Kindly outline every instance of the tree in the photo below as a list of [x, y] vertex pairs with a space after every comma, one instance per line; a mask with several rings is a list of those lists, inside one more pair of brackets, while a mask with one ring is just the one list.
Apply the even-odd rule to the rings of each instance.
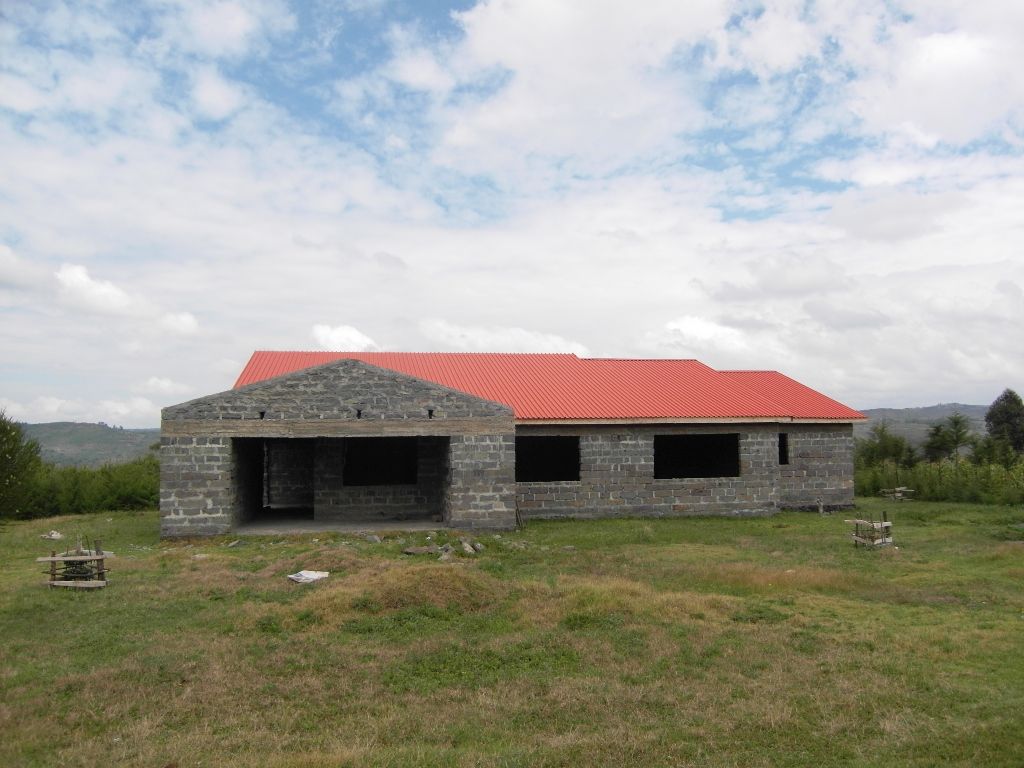
[[969, 421], [965, 415], [957, 411], [950, 415], [944, 423], [933, 425], [930, 429], [924, 447], [925, 455], [931, 462], [946, 458], [959, 458], [961, 449], [973, 445], [974, 439], [970, 432]]
[[867, 467], [878, 465], [885, 461], [891, 461], [905, 467], [909, 467], [916, 463], [917, 457], [913, 448], [905, 438], [891, 433], [887, 423], [883, 421], [872, 426], [868, 438], [856, 440], [856, 459], [858, 466]]
[[10, 518], [27, 517], [32, 515], [33, 490], [36, 477], [41, 466], [38, 443], [26, 439], [21, 426], [7, 417], [4, 411], [0, 410], [0, 518]]
[[991, 405], [986, 414], [985, 419], [987, 429], [989, 434], [992, 438], [1005, 440], [1017, 453], [1024, 452], [1024, 402], [1016, 392], [1007, 388]]
[[1016, 464], [1020, 457], [1006, 438], [988, 435], [983, 438], [977, 440], [973, 448], [971, 458], [972, 462], [979, 465], [998, 464], [1007, 469], [1011, 469]]

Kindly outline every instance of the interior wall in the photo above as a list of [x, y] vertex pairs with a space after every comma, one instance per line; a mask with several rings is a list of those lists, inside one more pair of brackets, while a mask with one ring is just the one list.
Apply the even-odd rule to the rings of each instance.
[[263, 441], [265, 454], [264, 465], [263, 506], [272, 509], [292, 509], [297, 508], [312, 509], [314, 505], [314, 470], [316, 446], [316, 439], [268, 439]]
[[316, 443], [314, 481], [314, 519], [325, 521], [424, 520], [440, 519], [447, 475], [448, 437], [417, 437], [417, 475], [415, 483], [380, 485], [345, 485], [345, 459], [348, 441], [361, 438], [319, 438]]
[[257, 438], [235, 438], [231, 440], [232, 474], [234, 489], [234, 511], [233, 516], [235, 524], [247, 522], [259, 516], [263, 508], [263, 490], [264, 440]]

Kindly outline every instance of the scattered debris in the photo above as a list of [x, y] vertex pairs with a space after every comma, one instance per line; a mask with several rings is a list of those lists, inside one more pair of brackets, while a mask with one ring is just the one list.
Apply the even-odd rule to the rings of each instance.
[[297, 583], [305, 584], [310, 583], [329, 577], [329, 572], [323, 571], [301, 570], [298, 573], [287, 575], [287, 578]]
[[446, 562], [450, 561], [454, 558], [454, 554], [452, 550], [448, 550], [442, 552], [438, 559], [439, 561]]
[[563, 549], [561, 550], [570, 552], [572, 551], [576, 551], [576, 547], [573, 545], [566, 545], [561, 548]]
[[225, 545], [229, 548], [231, 548], [237, 546], [242, 543], [241, 540], [233, 540], [233, 541]]
[[484, 551], [485, 547], [482, 543], [478, 542], [473, 542], [472, 545], [475, 551], [478, 552]]
[[423, 546], [410, 546], [403, 549], [403, 554], [410, 555], [433, 554], [438, 554], [442, 551], [440, 547], [435, 544]]
[[41, 535], [41, 538], [47, 540], [59, 540], [63, 538], [63, 534], [56, 530], [52, 530], [47, 533]]
[[382, 540], [380, 536], [373, 534], [369, 534], [364, 536], [365, 540], [370, 543], [379, 544]]
[[192, 555], [192, 559], [204, 559], [209, 558], [210, 555], [206, 553], [197, 553]]
[[913, 489], [902, 486], [886, 489], [880, 489], [880, 495], [886, 498], [892, 499], [894, 501], [899, 502], [913, 499], [913, 495], [917, 492]]
[[465, 554], [470, 555], [476, 555], [477, 551], [470, 542], [465, 540], [461, 540], [462, 550]]

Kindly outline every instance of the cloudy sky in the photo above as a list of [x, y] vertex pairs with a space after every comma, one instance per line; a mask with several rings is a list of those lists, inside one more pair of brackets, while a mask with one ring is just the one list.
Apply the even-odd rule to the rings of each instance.
[[1024, 386], [1024, 3], [995, 0], [606, 1], [602, 0], [139, 0], [11, 3], [0, 5], [0, 407], [22, 421], [88, 420], [128, 426], [156, 426], [161, 406], [228, 388], [254, 349], [565, 351], [591, 356], [696, 357], [717, 368], [776, 368], [857, 407], [991, 402], [1004, 387]]

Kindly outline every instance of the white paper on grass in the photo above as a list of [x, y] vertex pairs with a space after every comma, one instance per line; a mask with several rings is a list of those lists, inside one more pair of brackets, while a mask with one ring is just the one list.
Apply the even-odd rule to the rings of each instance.
[[293, 581], [299, 583], [311, 583], [328, 577], [330, 572], [322, 571], [302, 570], [296, 573], [286, 576]]

